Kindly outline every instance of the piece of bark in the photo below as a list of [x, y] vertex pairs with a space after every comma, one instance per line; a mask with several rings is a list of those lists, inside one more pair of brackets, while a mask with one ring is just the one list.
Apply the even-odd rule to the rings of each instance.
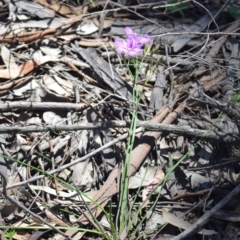
[[158, 112], [160, 110], [162, 106], [163, 90], [166, 84], [165, 76], [163, 72], [163, 66], [159, 66], [158, 69], [158, 73], [154, 87], [154, 88], [151, 95], [150, 102], [150, 107], [149, 113], [153, 112], [155, 108]]
[[72, 43], [72, 48], [79, 53], [79, 54], [93, 69], [95, 74], [108, 86], [117, 94], [118, 94], [125, 99], [129, 101], [132, 101], [132, 88], [128, 83], [124, 82], [117, 72], [103, 59], [98, 55], [95, 49], [91, 48], [84, 49], [73, 44]]

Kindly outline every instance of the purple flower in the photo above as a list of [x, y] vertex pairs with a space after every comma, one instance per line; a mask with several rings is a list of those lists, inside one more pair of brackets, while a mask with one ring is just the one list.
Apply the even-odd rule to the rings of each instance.
[[117, 39], [115, 41], [115, 48], [117, 53], [121, 55], [122, 54], [127, 57], [134, 57], [139, 55], [143, 53], [142, 45], [139, 45], [137, 41], [136, 42], [134, 38], [128, 38], [127, 40]]
[[134, 32], [133, 31], [131, 28], [127, 27], [126, 26], [125, 31], [128, 36], [128, 38], [133, 38], [140, 44], [144, 45], [151, 42], [151, 38], [146, 34], [143, 36], [138, 35]]
[[146, 35], [142, 36], [135, 34], [132, 29], [126, 26], [125, 31], [128, 37], [126, 40], [120, 39], [115, 39], [115, 43], [114, 41], [116, 51], [118, 54], [122, 54], [127, 57], [134, 57], [139, 55], [142, 54], [143, 50], [142, 47], [146, 44], [151, 42], [151, 38]]

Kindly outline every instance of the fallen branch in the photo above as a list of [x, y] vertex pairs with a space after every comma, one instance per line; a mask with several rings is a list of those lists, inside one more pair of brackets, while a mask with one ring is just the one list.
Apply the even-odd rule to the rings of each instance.
[[22, 109], [41, 110], [53, 110], [57, 109], [64, 110], [73, 110], [78, 111], [83, 110], [87, 108], [86, 104], [80, 103], [65, 103], [47, 102], [40, 102], [42, 103], [34, 102], [9, 102], [5, 103], [0, 103], [0, 111], [8, 111], [13, 109], [24, 110]]
[[[201, 130], [188, 127], [170, 125], [164, 124], [154, 123], [142, 121], [138, 121], [136, 126], [144, 128], [145, 130], [157, 132], [160, 131], [164, 133], [171, 133], [177, 135], [181, 135], [196, 138], [201, 138], [205, 137], [205, 139], [210, 140], [221, 142], [227, 142], [236, 145], [240, 144], [240, 136], [231, 132], [225, 134], [217, 132], [213, 130], [206, 135], [206, 130]], [[0, 127], [0, 133], [18, 133], [41, 132], [45, 132], [49, 131], [53, 132], [62, 131], [66, 131], [89, 130], [97, 129], [120, 128], [129, 128], [131, 123], [126, 121], [109, 121], [105, 122], [85, 123], [80, 124], [70, 125], [57, 125], [35, 126], [31, 126], [33, 125], [23, 127], [19, 126], [8, 126]]]

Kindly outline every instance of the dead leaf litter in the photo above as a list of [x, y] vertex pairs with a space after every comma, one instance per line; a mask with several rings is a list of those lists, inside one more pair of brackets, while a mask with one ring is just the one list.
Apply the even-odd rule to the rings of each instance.
[[[240, 50], [239, 30], [240, 24], [240, 7], [238, 1], [178, 1], [168, 0], [164, 2], [142, 0], [136, 1], [110, 1], [2, 0], [0, 4], [0, 93], [1, 97], [0, 134], [0, 173], [1, 177], [0, 220], [1, 239], [9, 239], [10, 228], [14, 229], [12, 239], [108, 239], [114, 239], [109, 218], [102, 212], [112, 210], [112, 222], [117, 225], [119, 202], [119, 192], [121, 188], [121, 170], [124, 162], [131, 117], [134, 110], [133, 95], [133, 83], [127, 67], [121, 56], [117, 55], [112, 46], [115, 39], [125, 37], [125, 27], [130, 27], [135, 33], [151, 37], [154, 54], [147, 54], [144, 59], [139, 56], [140, 64], [137, 87], [142, 96], [138, 106], [137, 125], [134, 147], [130, 156], [128, 199], [129, 220], [133, 221], [133, 228], [126, 235], [120, 234], [118, 239], [132, 239], [135, 228], [140, 239], [238, 239], [240, 215], [239, 205], [240, 141], [239, 130], [240, 92], [239, 88]], [[107, 235], [94, 234], [102, 229]], [[92, 218], [99, 220], [98, 225]], [[96, 201], [102, 208], [96, 207]]]

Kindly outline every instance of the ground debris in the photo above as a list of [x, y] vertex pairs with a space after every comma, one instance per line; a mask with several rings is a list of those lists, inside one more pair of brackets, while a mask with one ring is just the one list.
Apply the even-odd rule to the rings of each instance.
[[[239, 74], [240, 65], [239, 4], [235, 1], [176, 1], [168, 0], [163, 3], [155, 1], [108, 1], [2, 0], [0, 4], [0, 96], [0, 174], [1, 178], [0, 201], [0, 239], [134, 239], [137, 235], [141, 239], [185, 239], [189, 237], [196, 239], [237, 239], [239, 230], [239, 182], [240, 164], [239, 137], [240, 107]], [[129, 162], [129, 169], [126, 175], [129, 182], [126, 197], [127, 203], [124, 211], [128, 221], [121, 232], [120, 216], [123, 168], [128, 150], [128, 138], [134, 111], [137, 112], [136, 132]], [[140, 53], [133, 65], [131, 59], [117, 54], [113, 48], [117, 40], [128, 49], [135, 47]], [[148, 48], [143, 49], [140, 40], [149, 42]], [[139, 97], [138, 105], [134, 104], [133, 97]], [[139, 95], [134, 91], [136, 86]]]

